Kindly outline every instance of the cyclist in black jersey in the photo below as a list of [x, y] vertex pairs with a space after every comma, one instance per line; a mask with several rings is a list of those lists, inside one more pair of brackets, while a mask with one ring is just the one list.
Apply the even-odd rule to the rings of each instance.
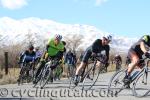
[[124, 79], [124, 83], [128, 85], [129, 88], [130, 84], [131, 76], [130, 75], [132, 71], [133, 71], [136, 66], [138, 67], [142, 67], [139, 65], [143, 62], [139, 59], [142, 59], [142, 55], [145, 54], [146, 57], [149, 57], [150, 55], [148, 52], [148, 48], [146, 47], [150, 47], [150, 36], [149, 35], [145, 35], [140, 39], [139, 40], [139, 41], [132, 45], [128, 52], [128, 57], [130, 60], [130, 62], [128, 66], [128, 71], [127, 69], [126, 75]]
[[112, 36], [110, 35], [108, 36], [102, 38], [104, 39], [97, 39], [92, 45], [87, 48], [83, 55], [82, 60], [81, 58], [81, 62], [79, 66], [80, 67], [77, 67], [76, 73], [74, 81], [75, 85], [77, 85], [79, 81], [78, 77], [80, 76], [78, 76], [81, 69], [85, 67], [85, 66], [88, 62], [88, 59], [93, 56], [93, 57], [96, 56], [97, 53], [99, 53], [104, 50], [106, 51], [107, 61], [106, 59], [107, 63], [109, 59], [109, 52], [110, 48], [108, 44], [109, 44], [112, 39]]

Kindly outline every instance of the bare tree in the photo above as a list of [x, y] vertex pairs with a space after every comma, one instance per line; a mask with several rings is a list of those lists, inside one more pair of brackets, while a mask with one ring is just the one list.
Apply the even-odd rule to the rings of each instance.
[[34, 44], [35, 42], [34, 34], [30, 32], [32, 31], [29, 29], [28, 32], [29, 33], [25, 35], [25, 39], [23, 41], [27, 42], [24, 44]]
[[[71, 35], [69, 34], [64, 37], [66, 42], [67, 43], [66, 48], [71, 49], [75, 54], [79, 46], [82, 42], [83, 36], [79, 34], [75, 34]], [[70, 37], [67, 37], [68, 36]]]

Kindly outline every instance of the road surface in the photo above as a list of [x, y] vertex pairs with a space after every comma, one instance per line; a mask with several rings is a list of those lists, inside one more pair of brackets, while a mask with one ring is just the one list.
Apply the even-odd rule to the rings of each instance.
[[22, 85], [18, 86], [17, 84], [1, 85], [0, 88], [0, 100], [150, 100], [150, 96], [149, 96], [142, 98], [137, 98], [132, 95], [132, 90], [130, 89], [123, 90], [122, 92], [117, 95], [112, 94], [108, 96], [107, 93], [108, 82], [113, 74], [113, 72], [109, 72], [111, 73], [105, 73], [100, 75], [98, 81], [98, 83], [94, 86], [92, 90], [88, 91], [82, 91], [80, 86], [73, 89], [74, 90], [68, 88], [69, 84], [69, 80], [68, 79], [64, 79], [57, 81], [55, 81], [51, 84], [47, 84], [44, 89], [40, 89], [39, 87], [33, 88], [33, 84], [31, 83], [26, 83]]

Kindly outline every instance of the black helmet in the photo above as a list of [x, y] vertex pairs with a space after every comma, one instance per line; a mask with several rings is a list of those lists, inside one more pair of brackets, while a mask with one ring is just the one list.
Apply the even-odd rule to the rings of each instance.
[[34, 48], [34, 47], [31, 43], [28, 47], [29, 50], [33, 50]]

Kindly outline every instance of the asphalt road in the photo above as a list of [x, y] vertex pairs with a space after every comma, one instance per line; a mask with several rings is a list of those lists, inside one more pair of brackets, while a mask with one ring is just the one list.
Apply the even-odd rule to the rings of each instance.
[[[120, 94], [114, 95], [116, 94], [112, 92], [112, 94], [108, 95], [107, 94], [107, 90], [108, 84], [110, 79], [113, 74], [113, 72], [109, 73], [102, 74], [100, 75], [98, 81], [92, 89], [93, 90], [87, 91], [82, 91], [80, 86], [79, 86], [74, 89], [73, 90], [68, 88], [69, 84], [69, 80], [67, 79], [63, 79], [59, 81], [55, 81], [51, 84], [47, 84], [44, 89], [41, 89], [38, 87], [33, 88], [33, 84], [31, 83], [28, 84], [26, 83], [22, 85], [18, 86], [17, 84], [3, 85], [0, 86], [0, 100], [136, 100], [140, 99], [145, 100], [150, 100], [150, 96], [145, 97], [141, 98], [134, 97], [131, 89], [126, 89], [119, 93]], [[79, 85], [81, 85], [80, 83]], [[149, 80], [150, 82], [150, 79]]]

